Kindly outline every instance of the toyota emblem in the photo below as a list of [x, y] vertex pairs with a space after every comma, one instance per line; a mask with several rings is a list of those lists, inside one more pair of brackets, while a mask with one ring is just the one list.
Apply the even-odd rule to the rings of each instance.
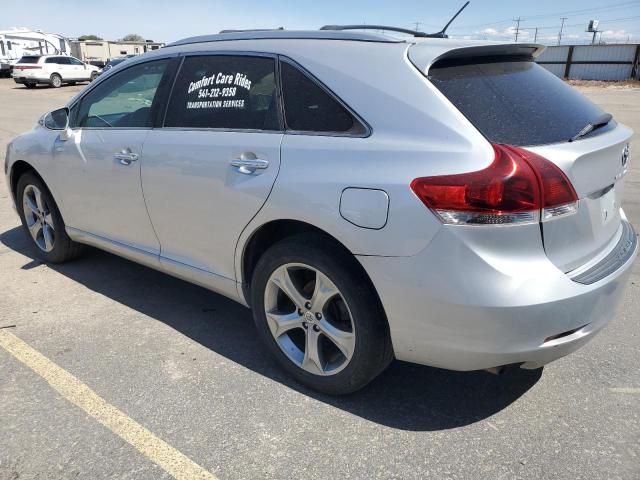
[[629, 157], [629, 144], [626, 144], [626, 145], [623, 150], [622, 155], [622, 166], [624, 169], [627, 165]]

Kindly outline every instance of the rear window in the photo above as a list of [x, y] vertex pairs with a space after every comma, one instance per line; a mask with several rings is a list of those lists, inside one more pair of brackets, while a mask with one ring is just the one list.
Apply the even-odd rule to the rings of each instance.
[[510, 61], [504, 62], [437, 66], [437, 62], [429, 71], [429, 79], [476, 127], [486, 138], [495, 143], [503, 143], [520, 146], [537, 145], [564, 142], [575, 135], [590, 122], [599, 117], [603, 111], [570, 86], [534, 62], [528, 61]]
[[37, 64], [40, 58], [40, 56], [22, 56], [18, 62], [18, 63], [23, 64]]

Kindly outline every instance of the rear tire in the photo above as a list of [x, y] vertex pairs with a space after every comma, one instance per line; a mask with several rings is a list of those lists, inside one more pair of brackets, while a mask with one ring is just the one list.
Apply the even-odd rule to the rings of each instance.
[[84, 246], [71, 240], [66, 233], [64, 223], [57, 206], [49, 190], [39, 177], [32, 172], [26, 172], [19, 178], [16, 190], [16, 206], [25, 232], [40, 257], [45, 261], [51, 263], [62, 263], [79, 257], [85, 250]]
[[256, 264], [251, 283], [251, 305], [256, 326], [261, 337], [282, 367], [301, 384], [319, 392], [336, 395], [351, 393], [364, 387], [385, 369], [394, 357], [386, 318], [373, 287], [355, 258], [343, 249], [317, 234], [302, 234], [282, 240], [267, 250]]
[[51, 75], [50, 80], [50, 85], [54, 88], [60, 88], [62, 85], [62, 77], [58, 74], [55, 73]]
[[98, 73], [96, 72], [92, 72], [90, 76], [89, 82], [91, 83], [92, 82], [98, 77]]

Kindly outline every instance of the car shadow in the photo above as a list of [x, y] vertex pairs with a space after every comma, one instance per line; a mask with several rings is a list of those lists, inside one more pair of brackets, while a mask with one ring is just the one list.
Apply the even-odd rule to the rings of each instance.
[[[449, 429], [470, 424], [486, 418], [509, 406], [531, 388], [541, 377], [542, 369], [533, 370], [512, 369], [499, 377], [485, 372], [455, 372], [397, 361], [393, 362], [388, 369], [363, 390], [347, 396], [334, 397], [317, 393], [298, 384], [283, 372], [259, 341], [249, 310], [226, 298], [199, 287], [101, 251], [91, 249], [83, 258], [63, 265], [48, 265], [51, 269], [107, 297], [168, 325], [209, 349], [245, 367], [304, 394], [375, 423], [399, 429], [414, 431], [429, 431]], [[21, 268], [28, 270], [41, 264], [32, 245], [19, 226], [0, 234], [0, 242], [9, 248], [32, 259]]]

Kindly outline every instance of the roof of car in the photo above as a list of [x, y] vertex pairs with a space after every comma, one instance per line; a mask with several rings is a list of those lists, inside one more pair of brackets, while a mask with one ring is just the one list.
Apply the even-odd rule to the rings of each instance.
[[309, 30], [251, 30], [247, 31], [232, 31], [223, 33], [190, 37], [172, 43], [166, 46], [169, 47], [198, 43], [229, 41], [267, 39], [304, 39], [327, 40], [345, 40], [367, 42], [390, 43], [399, 43], [404, 41], [404, 40], [377, 33], [370, 33], [354, 31]]

